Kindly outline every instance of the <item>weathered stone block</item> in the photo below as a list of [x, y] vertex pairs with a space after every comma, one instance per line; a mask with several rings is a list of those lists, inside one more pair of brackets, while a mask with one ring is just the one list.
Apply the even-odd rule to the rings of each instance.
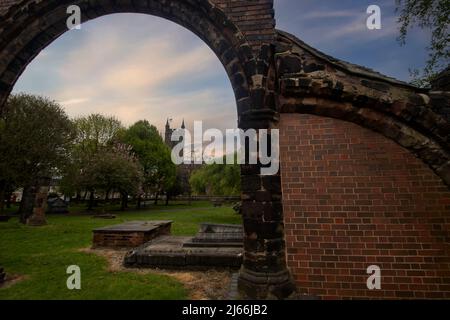
[[134, 221], [119, 225], [96, 229], [93, 232], [93, 248], [99, 248], [103, 247], [110, 248], [130, 248], [137, 247], [157, 237], [170, 234], [171, 230], [172, 221]]
[[[233, 241], [228, 244], [224, 242], [208, 242], [206, 246], [197, 246], [195, 245], [203, 242], [193, 242], [191, 237], [180, 237], [164, 236], [154, 240], [147, 244], [129, 252], [125, 257], [124, 264], [129, 267], [147, 267], [170, 268], [200, 268], [202, 269], [214, 267], [223, 268], [238, 268], [242, 265], [243, 251], [242, 246], [233, 246]], [[208, 241], [212, 239], [202, 239], [202, 241]], [[228, 229], [230, 227], [224, 226]]]

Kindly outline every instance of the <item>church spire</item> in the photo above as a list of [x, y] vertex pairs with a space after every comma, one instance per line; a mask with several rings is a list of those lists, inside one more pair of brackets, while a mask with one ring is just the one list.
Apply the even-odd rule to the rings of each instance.
[[183, 118], [181, 129], [185, 129], [186, 128], [184, 119]]

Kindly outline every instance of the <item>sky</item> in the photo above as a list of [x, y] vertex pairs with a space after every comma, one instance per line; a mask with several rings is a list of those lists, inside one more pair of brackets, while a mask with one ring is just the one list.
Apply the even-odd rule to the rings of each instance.
[[[72, 118], [95, 113], [115, 116], [126, 125], [145, 118], [162, 131], [167, 118], [173, 119], [172, 127], [179, 127], [184, 118], [188, 127], [192, 129], [194, 121], [203, 120], [205, 128], [217, 128], [223, 130], [237, 127], [236, 105], [232, 89], [223, 66], [211, 50], [194, 34], [173, 22], [147, 15], [122, 13], [101, 17], [83, 24], [81, 30], [68, 31], [40, 53], [29, 65], [16, 84], [13, 92], [24, 92], [48, 96], [60, 103]], [[411, 31], [405, 46], [400, 46], [396, 39], [399, 33], [396, 21], [395, 0], [275, 0], [277, 28], [291, 33], [322, 52], [343, 60], [368, 67], [387, 75], [405, 81], [410, 80], [409, 68], [423, 68], [427, 57], [426, 48], [430, 38], [428, 32], [416, 29]], [[367, 30], [367, 7], [374, 4], [380, 6], [382, 15], [382, 30]]]

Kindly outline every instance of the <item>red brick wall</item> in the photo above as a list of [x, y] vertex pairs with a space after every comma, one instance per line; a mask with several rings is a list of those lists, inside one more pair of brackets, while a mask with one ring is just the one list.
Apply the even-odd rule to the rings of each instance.
[[[286, 243], [288, 265], [301, 292], [308, 295], [331, 298], [450, 298], [450, 191], [426, 165], [403, 148], [383, 136], [348, 122], [316, 116], [296, 114], [282, 114], [280, 123], [282, 180]], [[371, 291], [367, 289], [367, 268], [371, 265], [377, 265], [382, 269], [381, 290]]]
[[276, 23], [274, 17], [273, 0], [242, 0], [238, 1], [222, 0], [212, 0], [212, 2], [218, 5], [239, 28], [244, 33], [249, 44], [256, 49], [263, 43], [272, 43], [275, 38], [275, 25]]

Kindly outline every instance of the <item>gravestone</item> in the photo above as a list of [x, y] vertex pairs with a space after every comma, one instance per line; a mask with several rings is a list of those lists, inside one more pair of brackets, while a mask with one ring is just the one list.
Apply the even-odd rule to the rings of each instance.
[[131, 248], [140, 246], [151, 240], [164, 235], [169, 235], [171, 232], [171, 226], [174, 221], [133, 221], [118, 225], [95, 229], [93, 239], [93, 248]]
[[243, 257], [243, 227], [238, 225], [225, 225], [205, 223], [200, 226], [198, 234], [194, 237], [188, 237], [166, 236], [160, 237], [126, 254], [124, 264], [129, 267], [188, 268], [200, 269], [217, 268], [240, 268]]
[[224, 224], [220, 224], [202, 223], [199, 231], [195, 237], [185, 243], [184, 242], [184, 247], [242, 247], [243, 243], [244, 231], [242, 226], [236, 225]]
[[31, 216], [27, 220], [27, 225], [32, 226], [42, 226], [47, 224], [46, 218], [45, 216], [48, 192], [50, 188], [48, 179], [42, 179], [42, 186], [37, 187], [37, 191], [35, 197], [33, 212]]
[[58, 197], [53, 197], [55, 198], [49, 198], [47, 201], [47, 213], [50, 214], [65, 214], [69, 213], [68, 206], [67, 202], [62, 199]]
[[243, 247], [221, 247], [217, 246], [213, 247], [186, 247], [185, 244], [193, 238], [189, 237], [163, 236], [127, 253], [124, 260], [124, 264], [128, 267], [145, 268], [153, 268], [184, 269], [201, 269], [201, 270], [213, 268], [233, 268], [237, 269], [241, 267], [243, 256]]

